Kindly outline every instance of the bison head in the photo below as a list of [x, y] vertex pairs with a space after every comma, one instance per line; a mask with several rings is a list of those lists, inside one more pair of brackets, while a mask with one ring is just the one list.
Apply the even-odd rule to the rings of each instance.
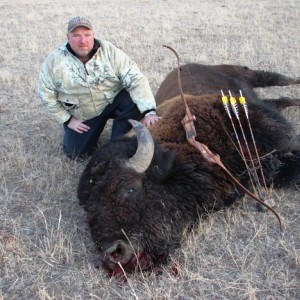
[[[130, 120], [137, 134], [137, 137], [125, 138], [110, 142], [99, 149], [89, 162], [81, 176], [78, 188], [78, 197], [87, 214], [87, 219], [91, 232], [92, 238], [99, 252], [102, 265], [110, 275], [124, 272], [132, 272], [136, 270], [152, 270], [166, 261], [170, 250], [170, 245], [175, 246], [179, 241], [179, 229], [172, 222], [181, 218], [180, 211], [167, 205], [173, 201], [165, 201], [164, 191], [161, 185], [174, 160], [174, 154], [162, 151], [158, 148], [154, 149], [154, 143], [150, 133], [140, 122]], [[173, 197], [169, 195], [169, 199]]]

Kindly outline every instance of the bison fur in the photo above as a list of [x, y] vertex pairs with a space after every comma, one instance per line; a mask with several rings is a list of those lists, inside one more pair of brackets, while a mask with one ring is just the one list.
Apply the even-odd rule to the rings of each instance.
[[[220, 167], [207, 161], [198, 150], [188, 143], [181, 121], [185, 114], [185, 108], [178, 93], [178, 84], [173, 71], [162, 84], [158, 93], [158, 112], [162, 119], [148, 129], [136, 121], [131, 121], [138, 136], [126, 136], [101, 146], [87, 164], [80, 178], [78, 188], [78, 198], [85, 211], [92, 238], [98, 251], [102, 265], [110, 275], [134, 272], [138, 270], [152, 270], [167, 262], [170, 253], [179, 247], [185, 229], [197, 223], [200, 216], [227, 207], [244, 194]], [[299, 176], [299, 153], [300, 147], [299, 138], [292, 126], [281, 114], [267, 103], [258, 100], [253, 89], [256, 86], [266, 86], [272, 84], [288, 84], [297, 82], [277, 73], [275, 82], [268, 76], [261, 76], [261, 72], [235, 66], [206, 68], [206, 73], [194, 71], [202, 79], [201, 88], [204, 93], [198, 94], [190, 84], [190, 76], [183, 76], [182, 85], [187, 91], [185, 98], [192, 113], [195, 117], [196, 139], [209, 147], [212, 152], [219, 155], [224, 165], [245, 187], [250, 188], [249, 177], [245, 169], [245, 164], [238, 153], [231, 123], [223, 108], [219, 91], [223, 89], [230, 89], [235, 93], [242, 88], [245, 97], [249, 100], [248, 104], [252, 127], [267, 183], [270, 186], [274, 184], [289, 183]], [[139, 136], [146, 136], [153, 142], [153, 151], [139, 151], [139, 147], [148, 147], [147, 142], [142, 146]], [[254, 150], [245, 117], [240, 116], [252, 152]], [[136, 157], [136, 152], [147, 153], [146, 157]], [[142, 162], [138, 169], [134, 166], [138, 161]]]

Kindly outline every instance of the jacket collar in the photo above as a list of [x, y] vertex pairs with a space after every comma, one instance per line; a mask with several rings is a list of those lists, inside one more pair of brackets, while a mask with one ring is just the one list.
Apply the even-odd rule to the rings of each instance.
[[[95, 54], [100, 47], [100, 44], [98, 40], [96, 39], [94, 39], [94, 45], [92, 49], [88, 55], [89, 57], [90, 60]], [[67, 43], [66, 46], [67, 50], [76, 57], [77, 57], [76, 53], [73, 51], [69, 43]]]

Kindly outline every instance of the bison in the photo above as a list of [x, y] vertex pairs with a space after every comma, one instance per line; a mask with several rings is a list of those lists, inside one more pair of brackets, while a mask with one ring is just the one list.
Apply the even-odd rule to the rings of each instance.
[[[188, 143], [185, 131], [181, 122], [186, 112], [179, 91], [176, 76], [178, 68], [169, 74], [160, 86], [157, 94], [158, 112], [162, 119], [148, 129], [137, 121], [129, 120], [137, 134], [110, 141], [100, 147], [87, 164], [80, 178], [77, 192], [80, 204], [84, 208], [92, 239], [98, 252], [102, 266], [110, 275], [134, 272], [138, 270], [153, 270], [168, 262], [169, 255], [180, 246], [184, 230], [190, 228], [199, 221], [199, 217], [228, 206], [245, 194], [228, 176], [219, 165], [210, 162], [194, 147]], [[235, 94], [241, 89], [248, 102], [249, 113], [256, 144], [267, 185], [281, 186], [290, 183], [299, 178], [300, 154], [300, 139], [290, 123], [272, 106], [257, 98], [253, 87], [276, 85], [285, 85], [299, 83], [299, 79], [294, 79], [275, 73], [250, 70], [245, 67], [228, 65], [218, 66], [207, 66], [190, 64], [181, 67], [182, 86], [187, 104], [195, 118], [196, 139], [207, 146], [214, 153], [219, 156], [226, 168], [245, 186], [250, 189], [249, 178], [244, 161], [239, 154], [230, 120], [226, 115], [221, 99], [220, 90], [230, 90]], [[290, 105], [299, 105], [299, 99], [281, 99], [269, 101], [280, 108]], [[240, 117], [251, 152], [254, 150], [245, 116]], [[244, 148], [247, 161], [247, 152], [243, 143]]]

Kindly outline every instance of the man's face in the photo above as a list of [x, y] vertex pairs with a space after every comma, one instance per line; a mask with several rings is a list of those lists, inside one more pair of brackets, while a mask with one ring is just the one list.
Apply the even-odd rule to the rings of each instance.
[[89, 53], [92, 49], [94, 45], [94, 32], [90, 29], [83, 27], [79, 27], [75, 28], [72, 32], [68, 33], [67, 36], [69, 43], [73, 51], [77, 54], [79, 58], [83, 58], [83, 59], [87, 57]]

